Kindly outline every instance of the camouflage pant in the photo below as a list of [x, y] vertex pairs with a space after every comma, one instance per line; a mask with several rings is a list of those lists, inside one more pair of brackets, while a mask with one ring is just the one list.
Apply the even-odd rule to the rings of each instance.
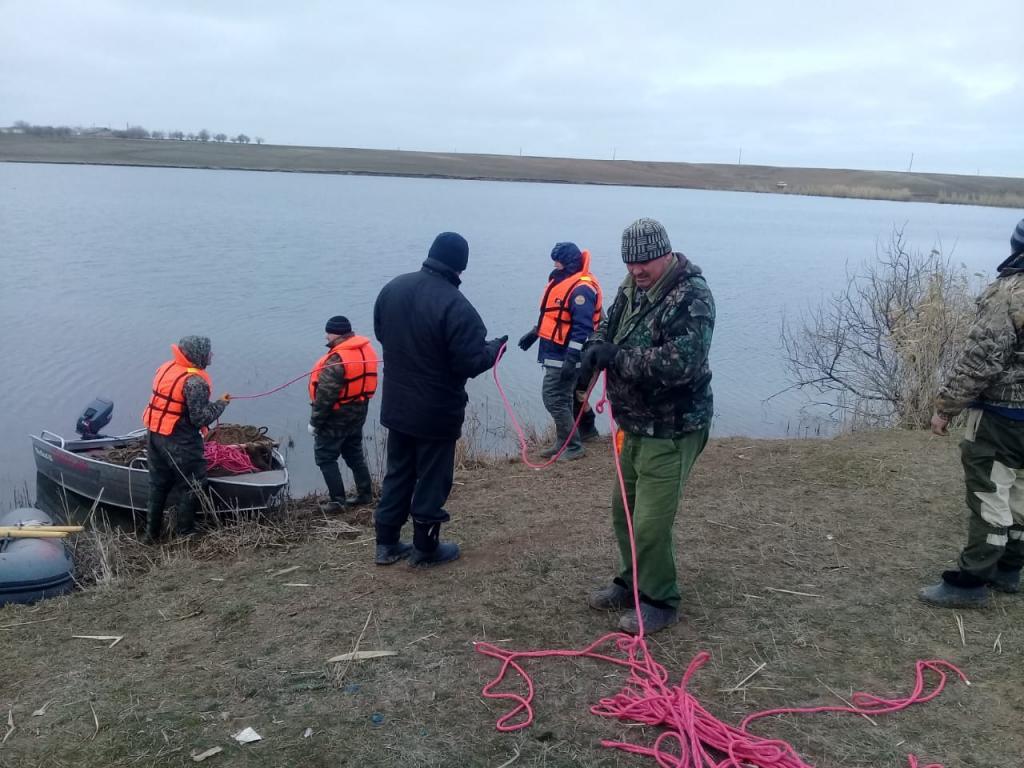
[[195, 516], [201, 505], [200, 494], [206, 494], [208, 489], [207, 466], [202, 439], [197, 431], [193, 434], [174, 434], [167, 436], [149, 432], [147, 436], [147, 461], [150, 487], [147, 508], [147, 528], [154, 536], [158, 535], [162, 525], [163, 513], [171, 492], [180, 484], [181, 493], [176, 506], [177, 529], [179, 533], [190, 533], [195, 526]]
[[1024, 563], [1024, 422], [1016, 421], [983, 410], [973, 409], [968, 412], [966, 433], [960, 445], [966, 485], [966, 502], [970, 512], [967, 543], [959, 558], [960, 570], [982, 579], [988, 579], [996, 568], [1003, 570], [1019, 570]]
[[[706, 427], [677, 439], [663, 439], [625, 433], [621, 451], [621, 463], [627, 498], [632, 513], [637, 557], [638, 586], [643, 600], [676, 607], [680, 600], [674, 556], [673, 526], [685, 485], [691, 468], [707, 443], [710, 428]], [[613, 493], [612, 508], [613, 524], [620, 551], [621, 565], [620, 579], [627, 586], [632, 585], [632, 556], [629, 534], [620, 490], [616, 482]]]

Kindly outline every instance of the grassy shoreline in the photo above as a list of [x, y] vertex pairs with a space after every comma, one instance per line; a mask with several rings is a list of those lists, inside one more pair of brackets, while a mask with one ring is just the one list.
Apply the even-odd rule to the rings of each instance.
[[[502, 766], [646, 766], [654, 763], [599, 746], [605, 738], [651, 744], [659, 730], [595, 717], [588, 708], [625, 682], [620, 669], [588, 661], [538, 660], [528, 666], [537, 685], [536, 724], [515, 734], [498, 734], [493, 723], [508, 708], [479, 696], [498, 666], [473, 650], [482, 639], [512, 649], [581, 648], [613, 628], [615, 616], [586, 609], [584, 595], [614, 572], [615, 546], [607, 511], [615, 477], [607, 441], [590, 444], [587, 457], [538, 474], [509, 461], [458, 470], [445, 535], [463, 544], [462, 560], [435, 571], [373, 566], [373, 526], [355, 519], [350, 530], [310, 518], [282, 536], [247, 534], [244, 547], [211, 540], [165, 546], [144, 569], [38, 605], [0, 608], [0, 635], [7, 663], [0, 691], [0, 716], [15, 724], [0, 752], [2, 768], [194, 765], [189, 754], [222, 747], [206, 764], [216, 768], [302, 766]], [[781, 717], [757, 723], [755, 733], [788, 740], [810, 764], [830, 768], [906, 768], [908, 752], [950, 768], [1014, 766], [1024, 750], [1018, 722], [1024, 697], [1011, 667], [1024, 651], [1024, 596], [997, 595], [994, 609], [963, 613], [961, 629], [953, 612], [926, 608], [913, 595], [952, 561], [963, 537], [962, 489], [955, 442], [917, 431], [854, 433], [829, 440], [712, 439], [692, 474], [675, 532], [685, 619], [651, 641], [652, 652], [676, 680], [697, 651], [710, 650], [713, 659], [695, 678], [691, 690], [713, 714], [734, 725], [751, 712], [775, 706], [838, 704], [854, 690], [901, 697], [912, 687], [915, 660], [943, 657], [963, 668], [973, 685], [951, 684], [934, 701], [869, 722], [857, 716]], [[397, 651], [395, 656], [349, 664], [326, 661], [354, 649]], [[240, 747], [231, 736], [248, 725], [264, 740]], [[116, 646], [72, 635], [124, 636]]]
[[1024, 208], [1024, 179], [944, 174], [718, 164], [605, 160], [343, 148], [188, 142], [183, 141], [76, 137], [56, 139], [0, 134], [0, 162], [55, 163], [390, 176], [455, 179], [682, 188], [724, 191], [739, 191]]

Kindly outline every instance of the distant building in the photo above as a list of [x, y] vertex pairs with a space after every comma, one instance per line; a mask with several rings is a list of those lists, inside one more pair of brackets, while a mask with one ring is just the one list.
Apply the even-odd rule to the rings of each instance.
[[784, 181], [778, 181], [776, 184], [776, 188], [781, 191], [786, 189], [788, 184]]

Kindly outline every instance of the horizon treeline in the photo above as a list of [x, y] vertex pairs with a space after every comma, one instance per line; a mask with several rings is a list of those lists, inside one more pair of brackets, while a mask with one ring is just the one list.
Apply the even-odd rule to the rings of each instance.
[[148, 130], [142, 126], [126, 126], [124, 130], [104, 127], [94, 127], [38, 125], [19, 120], [3, 132], [17, 133], [46, 138], [65, 138], [74, 136], [102, 138], [107, 137], [136, 139], [188, 141], [210, 142], [230, 142], [244, 144], [254, 143], [262, 144], [266, 141], [260, 136], [251, 138], [242, 132], [232, 137], [222, 132], [212, 133], [204, 128], [197, 132]]

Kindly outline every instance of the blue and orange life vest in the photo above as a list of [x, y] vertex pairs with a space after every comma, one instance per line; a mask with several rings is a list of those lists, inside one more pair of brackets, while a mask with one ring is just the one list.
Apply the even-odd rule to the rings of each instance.
[[582, 250], [582, 266], [580, 271], [560, 281], [550, 280], [540, 302], [540, 315], [537, 326], [539, 337], [560, 346], [566, 345], [572, 325], [572, 310], [569, 302], [573, 291], [580, 285], [585, 285], [593, 289], [596, 295], [596, 302], [593, 317], [593, 329], [597, 328], [601, 318], [602, 306], [602, 294], [600, 286], [595, 277], [589, 272], [590, 260], [590, 251]]

